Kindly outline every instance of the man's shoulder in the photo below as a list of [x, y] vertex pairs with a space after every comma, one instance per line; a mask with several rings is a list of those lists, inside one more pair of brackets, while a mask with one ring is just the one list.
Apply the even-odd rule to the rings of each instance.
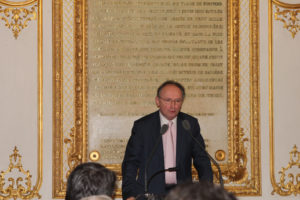
[[159, 119], [159, 111], [155, 111], [155, 112], [148, 114], [136, 120], [135, 123], [143, 123], [148, 122], [150, 121]]
[[179, 112], [178, 117], [178, 119], [183, 120], [189, 120], [190, 122], [190, 120], [194, 121], [198, 121], [198, 119], [191, 115], [183, 112]]
[[[160, 120], [159, 115], [159, 111], [154, 111], [156, 112], [151, 113], [140, 118], [135, 121], [135, 124], [142, 124], [150, 122], [151, 123], [155, 120]], [[179, 120], [187, 120], [191, 122], [195, 122], [199, 120], [198, 119], [191, 115], [183, 112], [179, 112], [178, 116], [177, 116]]]

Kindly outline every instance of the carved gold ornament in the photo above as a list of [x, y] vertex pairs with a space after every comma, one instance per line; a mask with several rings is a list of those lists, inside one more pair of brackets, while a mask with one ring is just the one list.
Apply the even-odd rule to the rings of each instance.
[[2, 6], [0, 6], [0, 19], [4, 21], [7, 28], [11, 29], [15, 38], [16, 39], [17, 39], [21, 31], [28, 26], [28, 22], [37, 19], [37, 4], [33, 5], [29, 8], [24, 8], [8, 7], [6, 8]]
[[32, 186], [31, 180], [32, 176], [29, 171], [30, 170], [25, 171], [23, 168], [21, 160], [22, 156], [20, 155], [18, 150], [16, 146], [14, 149], [14, 153], [9, 156], [10, 163], [8, 168], [5, 172], [1, 171], [0, 176], [0, 198], [1, 200], [8, 199], [15, 199], [19, 198], [24, 199], [30, 199], [35, 197], [40, 198], [42, 197], [38, 194], [38, 192], [35, 187], [34, 189]]
[[[295, 196], [299, 194], [300, 194], [300, 153], [298, 150], [297, 152], [297, 147], [298, 146], [294, 145], [293, 150], [289, 153], [290, 155], [290, 160], [287, 166], [282, 168], [278, 173], [281, 174], [279, 183], [277, 183], [272, 192], [272, 194], [277, 193], [283, 195], [289, 195], [294, 194]], [[298, 173], [297, 174], [290, 172], [294, 169], [298, 169]]]
[[238, 151], [235, 155], [232, 163], [221, 167], [222, 168], [222, 172], [225, 180], [223, 181], [226, 183], [234, 182], [239, 183], [245, 183], [249, 184], [248, 180], [249, 176], [247, 169], [247, 161], [248, 163], [247, 154], [247, 149], [245, 145], [245, 142], [249, 142], [249, 138], [243, 137], [245, 136], [243, 128], [240, 129], [239, 137], [239, 141], [236, 141], [235, 146], [237, 147]]
[[[225, 184], [229, 184], [232, 182], [239, 184], [237, 183], [245, 183], [250, 184], [250, 181], [248, 180], [249, 176], [247, 169], [247, 161], [248, 163], [247, 154], [247, 149], [245, 146], [245, 142], [249, 142], [249, 139], [244, 137], [243, 129], [241, 128], [240, 130], [239, 139], [240, 140], [236, 141], [235, 146], [237, 147], [238, 151], [234, 157], [233, 161], [226, 164], [221, 164], [220, 166], [222, 174], [224, 181]], [[219, 180], [219, 176], [217, 167], [212, 163], [212, 167], [214, 174], [214, 182], [218, 182]], [[218, 161], [221, 161], [221, 158], [224, 159], [223, 156], [225, 157], [225, 154], [223, 150], [218, 150], [215, 155]], [[198, 174], [197, 176], [197, 172], [193, 167], [193, 180], [197, 180]], [[229, 187], [231, 190], [235, 190], [233, 188]], [[221, 155], [217, 155], [217, 153], [219, 154]]]
[[76, 152], [78, 151], [75, 144], [76, 144], [76, 140], [74, 132], [74, 128], [72, 128], [70, 134], [70, 138], [65, 138], [64, 141], [65, 144], [68, 145], [67, 152], [68, 158], [67, 162], [69, 167], [69, 171], [68, 169], [66, 176], [67, 178], [71, 172], [78, 164], [82, 163], [82, 158], [81, 154], [77, 154]]
[[294, 38], [297, 33], [300, 29], [300, 9], [296, 10], [281, 9], [277, 6], [276, 5], [275, 19], [280, 21], [284, 23], [283, 27], [285, 28], [291, 33], [293, 38]]

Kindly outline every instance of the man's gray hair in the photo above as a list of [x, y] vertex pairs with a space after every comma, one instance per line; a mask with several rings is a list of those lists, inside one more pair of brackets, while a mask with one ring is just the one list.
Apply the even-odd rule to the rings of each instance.
[[112, 200], [112, 198], [106, 195], [93, 195], [95, 196], [90, 196], [79, 199], [81, 200]]

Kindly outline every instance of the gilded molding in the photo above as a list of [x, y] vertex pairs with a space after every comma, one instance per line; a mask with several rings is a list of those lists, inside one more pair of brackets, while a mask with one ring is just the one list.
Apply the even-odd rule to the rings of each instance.
[[[28, 26], [29, 21], [36, 20], [37, 18], [37, 5], [37, 1], [28, 2], [31, 3], [36, 3], [36, 4], [32, 5], [28, 4], [29, 3], [21, 4], [17, 5], [12, 3], [10, 4], [8, 2], [4, 1], [0, 1], [0, 4], [10, 5], [6, 8], [1, 6], [0, 7], [0, 19], [4, 21], [7, 28], [11, 29], [15, 38], [16, 39], [17, 39], [21, 31]], [[21, 6], [32, 6], [28, 8], [18, 8]]]
[[66, 183], [64, 181], [65, 174], [63, 174], [63, 137], [63, 107], [62, 103], [63, 99], [63, 92], [62, 88], [63, 82], [63, 32], [62, 34], [63, 27], [62, 0], [53, 0], [52, 3], [53, 11], [52, 9], [53, 23], [52, 30], [53, 44], [52, 42], [53, 50], [53, 75], [52, 73], [53, 81], [53, 137], [53, 167], [52, 171], [53, 175], [53, 179], [52, 194], [53, 198], [64, 198], [65, 187]]
[[18, 1], [4, 0], [0, 0], [0, 3], [7, 6], [20, 7], [22, 7], [30, 5], [36, 2], [38, 2], [38, 0], [32, 0]]
[[[260, 175], [260, 156], [259, 115], [259, 67], [258, 37], [259, 17], [258, 0], [250, 0], [251, 40], [250, 48], [251, 86], [251, 98], [250, 102], [251, 110], [251, 125], [250, 138], [245, 137], [244, 131], [240, 126], [240, 87], [239, 54], [240, 42], [239, 27], [240, 23], [239, 18], [240, 13], [239, 6], [239, 0], [230, 0], [228, 3], [228, 95], [228, 146], [229, 152], [228, 159], [228, 163], [221, 165], [227, 189], [228, 189], [236, 194], [248, 196], [261, 194]], [[54, 174], [53, 185], [53, 197], [61, 199], [64, 195], [65, 183], [62, 178], [67, 175], [62, 173], [63, 161], [62, 150], [64, 145], [68, 145], [68, 156], [67, 160], [70, 172], [75, 166], [73, 163], [85, 162], [87, 159], [87, 142], [88, 134], [86, 129], [87, 123], [87, 99], [86, 54], [87, 44], [86, 39], [87, 35], [86, 22], [87, 9], [85, 0], [76, 0], [74, 7], [74, 50], [75, 62], [74, 69], [75, 73], [74, 82], [75, 87], [74, 94], [74, 102], [75, 119], [74, 126], [70, 133], [68, 138], [62, 139], [62, 108], [61, 104], [62, 100], [62, 71], [62, 36], [60, 32], [63, 26], [62, 11], [62, 0], [53, 0], [53, 13], [55, 30], [53, 30], [53, 63], [55, 63], [53, 75], [54, 88], [53, 111], [54, 116], [53, 135], [53, 155], [54, 162], [53, 170]], [[120, 164], [106, 165], [117, 173], [118, 180], [122, 181]], [[116, 191], [116, 197], [121, 197], [121, 191], [120, 189]], [[250, 150], [246, 148], [245, 142], [250, 143]], [[216, 168], [213, 166], [214, 174], [216, 174]], [[248, 170], [247, 165], [252, 167]], [[250, 153], [250, 159], [247, 158]]]
[[69, 132], [70, 137], [64, 139], [64, 144], [68, 145], [67, 152], [67, 162], [69, 167], [69, 171], [68, 169], [66, 176], [67, 178], [71, 172], [71, 170], [75, 168], [78, 164], [82, 163], [82, 155], [77, 153], [75, 144], [77, 144], [74, 131], [74, 128], [72, 128], [70, 134]]
[[[16, 146], [13, 151], [14, 153], [9, 156], [10, 163], [8, 169], [5, 171], [1, 171], [0, 176], [0, 199], [3, 200], [8, 199], [12, 199], [16, 200], [17, 198], [26, 199], [30, 199], [35, 197], [40, 198], [42, 197], [38, 194], [38, 190], [34, 187], [32, 187], [32, 179], [31, 181], [32, 176], [29, 170], [25, 171], [22, 164], [21, 160], [22, 156], [20, 155], [18, 150]], [[7, 186], [6, 188], [4, 187]]]
[[300, 173], [296, 174], [290, 173], [287, 172], [294, 167], [300, 169], [300, 153], [298, 150], [297, 152], [297, 147], [295, 144], [292, 150], [289, 154], [290, 154], [290, 160], [287, 166], [282, 168], [278, 173], [281, 174], [279, 183], [277, 183], [273, 189], [272, 194], [277, 193], [282, 195], [285, 196], [293, 194], [296, 196], [296, 195], [300, 194]]
[[86, 57], [85, 41], [86, 33], [85, 35], [86, 23], [86, 19], [85, 15], [86, 11], [85, 9], [86, 1], [84, 0], [75, 0], [75, 8], [74, 19], [75, 23], [74, 27], [75, 31], [74, 39], [75, 61], [75, 81], [74, 79], [75, 87], [75, 92], [74, 90], [75, 98], [75, 130], [76, 140], [75, 142], [77, 147], [76, 152], [82, 161], [87, 161], [87, 152], [86, 150], [87, 144], [86, 137], [87, 139], [86, 125], [87, 127], [86, 115], [87, 117], [86, 108], [86, 95], [87, 91], [86, 69], [85, 70], [86, 62]]
[[[248, 191], [242, 190], [240, 191], [235, 188], [231, 186], [230, 187], [230, 183], [241, 184], [249, 184], [247, 166], [248, 159], [247, 158], [247, 149], [245, 146], [245, 142], [249, 142], [249, 139], [244, 137], [244, 133], [242, 127], [240, 130], [239, 137], [239, 141], [238, 141], [234, 144], [236, 145], [238, 150], [234, 156], [234, 159], [227, 163], [220, 166], [225, 184], [229, 185], [228, 186], [227, 188], [236, 193], [242, 193], [247, 195]], [[219, 176], [217, 167], [212, 164], [212, 166], [214, 174], [214, 182], [219, 182]], [[193, 179], [197, 181], [197, 172], [194, 168], [193, 171]]]
[[278, 173], [281, 174], [280, 181], [277, 183], [274, 172], [274, 161], [275, 163], [274, 155], [274, 151], [275, 147], [274, 142], [274, 122], [273, 115], [274, 117], [273, 98], [273, 92], [274, 88], [273, 81], [273, 14], [276, 21], [276, 12], [274, 15], [273, 8], [279, 6], [288, 9], [300, 9], [300, 4], [288, 4], [275, 0], [269, 0], [268, 12], [269, 20], [268, 34], [269, 40], [269, 122], [269, 138], [270, 138], [269, 142], [270, 146], [269, 145], [270, 157], [270, 175], [271, 183], [273, 188], [272, 195], [278, 194], [281, 196], [288, 196], [293, 194], [295, 195], [300, 194], [300, 186], [299, 179], [300, 175], [299, 173], [296, 175], [292, 173], [288, 173], [287, 176], [289, 179], [289, 181], [286, 181], [286, 174], [291, 167], [296, 166], [300, 167], [299, 162], [300, 158], [300, 154], [297, 150], [296, 144], [290, 154], [290, 161], [286, 168], [282, 167], [282, 170]]
[[274, 14], [275, 20], [278, 20], [284, 23], [283, 28], [287, 29], [291, 34], [293, 39], [300, 29], [300, 18], [298, 17], [298, 13], [300, 17], [300, 9], [297, 10], [293, 9], [281, 9], [277, 6], [275, 6], [276, 10], [276, 11]]
[[248, 182], [248, 195], [261, 195], [261, 160], [260, 156], [261, 152], [260, 133], [260, 91], [259, 84], [260, 77], [259, 70], [260, 72], [259, 65], [260, 67], [259, 58], [260, 53], [259, 50], [259, 5], [259, 1], [251, 0], [250, 3], [250, 20], [249, 24], [250, 28], [250, 49], [249, 53], [250, 75], [250, 119], [250, 149], [251, 155], [249, 161], [251, 164], [251, 169], [248, 174], [252, 176]]
[[226, 183], [236, 182], [234, 183], [243, 183], [247, 180], [248, 176], [247, 167], [247, 160], [248, 162], [247, 155], [247, 150], [244, 143], [250, 140], [248, 138], [244, 138], [244, 133], [242, 127], [240, 130], [239, 137], [239, 141], [235, 144], [238, 148], [238, 150], [235, 155], [234, 158], [234, 162], [231, 163], [226, 166], [224, 166], [222, 171], [223, 175], [223, 176], [227, 179], [223, 181]]

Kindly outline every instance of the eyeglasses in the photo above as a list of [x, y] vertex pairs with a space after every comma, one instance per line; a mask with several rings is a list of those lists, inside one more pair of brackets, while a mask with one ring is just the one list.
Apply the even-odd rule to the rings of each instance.
[[170, 105], [173, 103], [178, 105], [182, 103], [183, 101], [183, 99], [179, 98], [180, 99], [175, 99], [165, 98], [159, 97], [159, 99], [163, 100], [164, 103]]

